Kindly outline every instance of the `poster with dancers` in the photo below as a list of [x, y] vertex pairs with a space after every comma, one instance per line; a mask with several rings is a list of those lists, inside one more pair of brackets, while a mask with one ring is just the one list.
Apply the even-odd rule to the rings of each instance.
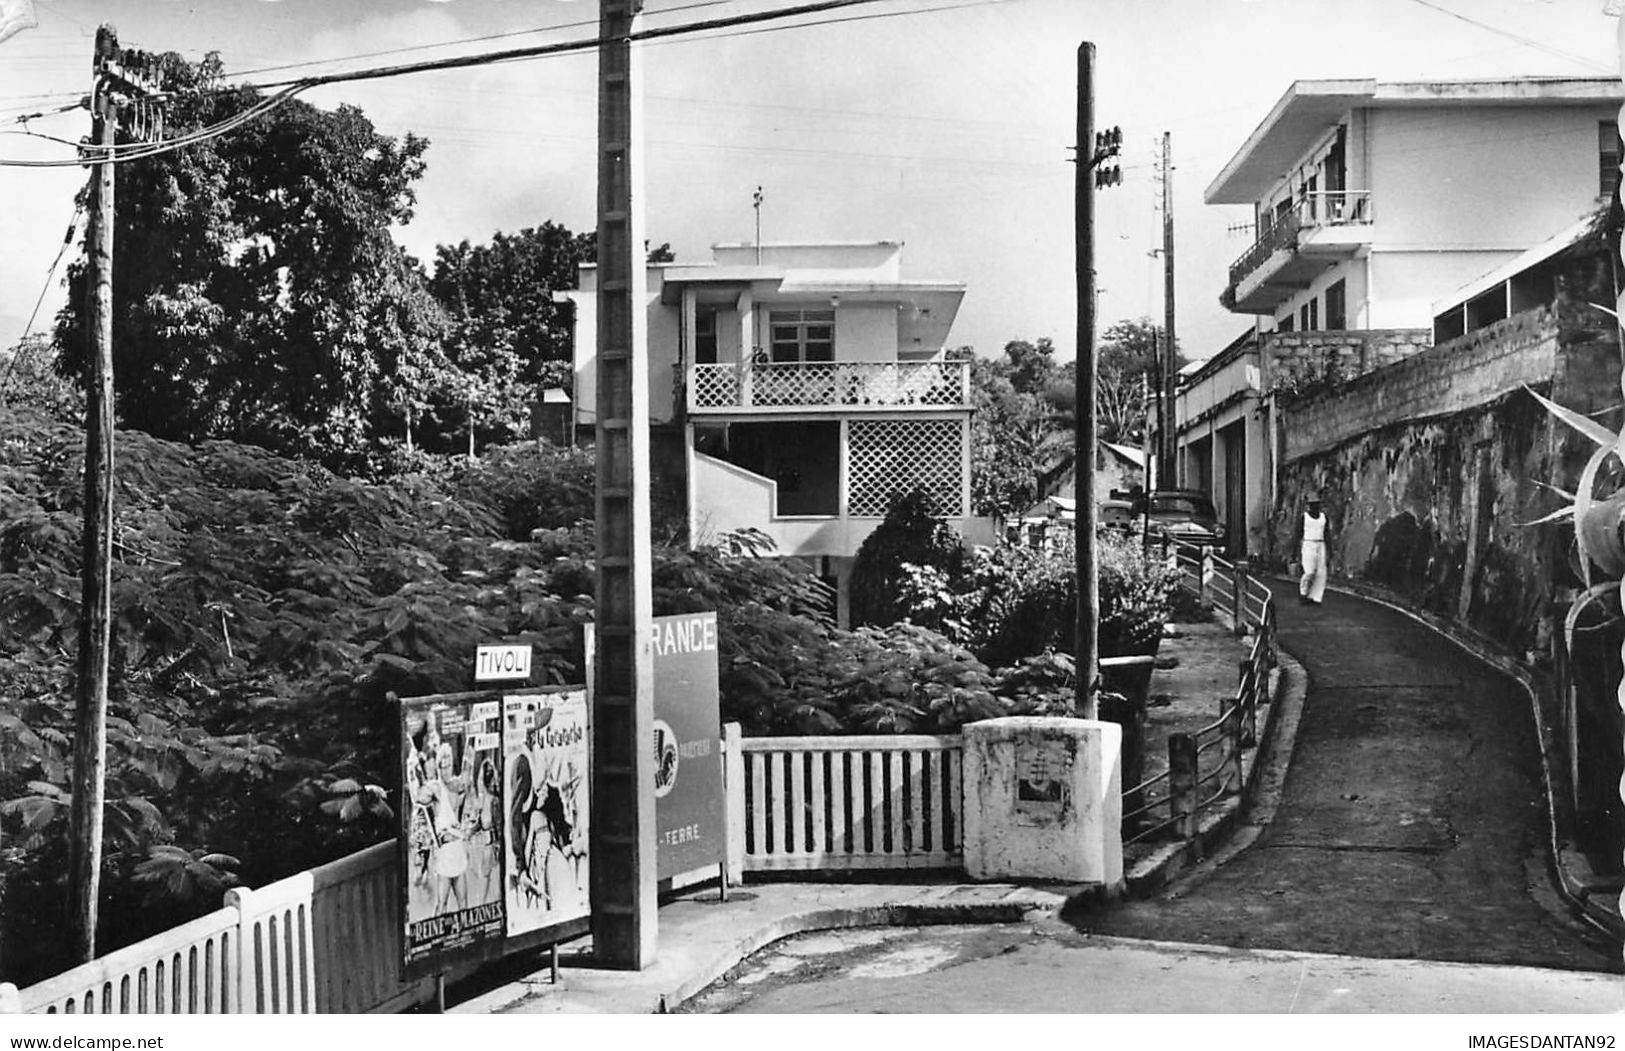
[[584, 689], [572, 688], [558, 693], [504, 697], [503, 735], [505, 820], [506, 932], [511, 937], [588, 916], [588, 765], [589, 759], [588, 708]]
[[499, 955], [505, 923], [501, 865], [503, 840], [502, 721], [501, 702], [489, 694], [424, 697], [401, 702], [403, 785], [401, 842], [404, 853], [402, 900], [405, 926], [403, 948], [406, 978], [442, 972], [453, 962]]

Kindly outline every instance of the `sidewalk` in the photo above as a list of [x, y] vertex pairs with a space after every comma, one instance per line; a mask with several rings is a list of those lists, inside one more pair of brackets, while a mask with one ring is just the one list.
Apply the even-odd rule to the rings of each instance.
[[725, 904], [714, 887], [689, 894], [659, 909], [659, 953], [655, 964], [638, 973], [563, 966], [559, 986], [552, 985], [546, 969], [449, 1008], [455, 1013], [662, 1013], [672, 1010], [765, 945], [804, 931], [873, 926], [1006, 923], [1058, 911], [1072, 887], [1027, 887], [1010, 884], [924, 885], [765, 883], [732, 889]]

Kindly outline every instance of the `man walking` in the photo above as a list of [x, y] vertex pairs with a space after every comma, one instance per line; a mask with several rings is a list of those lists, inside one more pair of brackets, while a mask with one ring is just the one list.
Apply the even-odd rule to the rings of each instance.
[[1327, 569], [1327, 519], [1322, 511], [1319, 493], [1310, 492], [1306, 499], [1307, 509], [1303, 516], [1300, 535], [1302, 574], [1299, 587], [1301, 603], [1321, 605], [1326, 583]]

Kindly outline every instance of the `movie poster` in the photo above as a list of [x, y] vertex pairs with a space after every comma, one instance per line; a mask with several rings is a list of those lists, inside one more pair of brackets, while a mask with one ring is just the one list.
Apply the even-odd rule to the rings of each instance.
[[429, 698], [403, 701], [403, 841], [406, 859], [402, 899], [405, 916], [404, 961], [408, 978], [442, 971], [456, 958], [479, 958], [499, 952], [504, 928], [504, 902], [502, 887], [503, 800], [500, 703], [494, 699]]
[[511, 937], [588, 916], [588, 764], [589, 760], [588, 709], [584, 689], [572, 689], [559, 693], [504, 697], [503, 750], [505, 759], [506, 892], [506, 932]]

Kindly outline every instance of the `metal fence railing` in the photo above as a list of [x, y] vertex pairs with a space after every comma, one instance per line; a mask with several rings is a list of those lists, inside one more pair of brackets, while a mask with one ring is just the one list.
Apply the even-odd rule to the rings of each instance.
[[1248, 656], [1240, 662], [1237, 690], [1221, 699], [1217, 719], [1195, 731], [1175, 732], [1168, 737], [1168, 768], [1126, 790], [1123, 823], [1125, 845], [1161, 837], [1187, 840], [1196, 837], [1203, 813], [1244, 788], [1244, 754], [1257, 746], [1259, 709], [1269, 701], [1270, 674], [1277, 664], [1275, 608], [1272, 593], [1252, 575], [1246, 562], [1229, 563], [1210, 548], [1176, 544], [1167, 546], [1161, 556], [1178, 576], [1178, 584], [1203, 606], [1214, 610], [1240, 636], [1252, 635]]

